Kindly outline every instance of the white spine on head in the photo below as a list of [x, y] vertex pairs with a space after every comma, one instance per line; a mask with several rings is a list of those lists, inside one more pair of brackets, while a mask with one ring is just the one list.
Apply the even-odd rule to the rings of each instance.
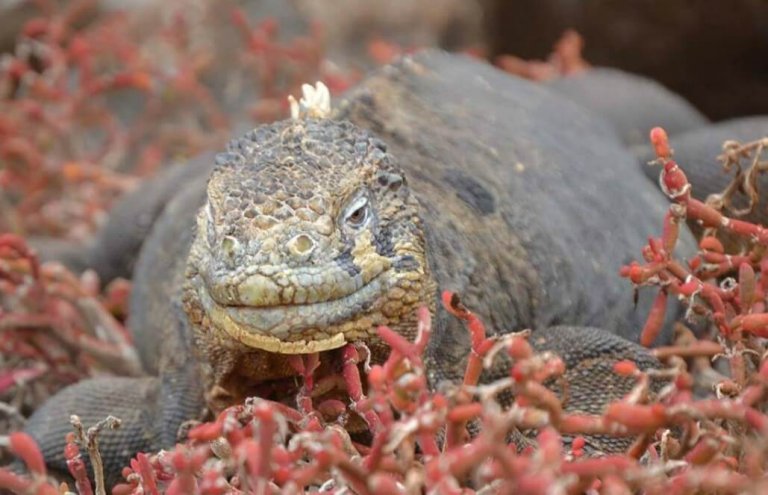
[[292, 119], [307, 118], [326, 118], [330, 116], [331, 107], [330, 104], [330, 94], [326, 85], [318, 81], [314, 87], [308, 84], [302, 85], [302, 96], [298, 102], [292, 95], [288, 96], [291, 112]]

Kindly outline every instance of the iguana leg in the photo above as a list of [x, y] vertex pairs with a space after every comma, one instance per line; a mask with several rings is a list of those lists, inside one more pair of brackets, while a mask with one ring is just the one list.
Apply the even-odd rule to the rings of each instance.
[[[176, 287], [180, 285], [183, 269], [172, 269], [185, 263], [187, 253], [172, 253], [150, 246], [139, 262], [132, 296], [130, 325], [137, 346], [149, 371], [160, 376], [136, 379], [124, 378], [105, 378], [88, 380], [66, 388], [48, 400], [30, 419], [25, 429], [40, 443], [47, 462], [54, 469], [67, 471], [63, 453], [65, 435], [73, 430], [68, 421], [71, 414], [78, 414], [87, 428], [111, 414], [124, 422], [119, 430], [101, 432], [100, 445], [108, 482], [119, 480], [121, 470], [138, 451], [152, 452], [175, 445], [179, 425], [188, 419], [199, 419], [204, 407], [198, 362], [191, 354], [192, 340], [185, 316], [174, 297]], [[188, 240], [193, 232], [188, 223], [174, 221], [179, 210], [196, 209], [203, 182], [194, 180], [164, 208], [168, 212], [158, 222], [155, 234], [161, 241], [169, 237]]]
[[[99, 445], [102, 456], [107, 484], [111, 485], [119, 481], [122, 468], [129, 465], [129, 461], [138, 452], [153, 452], [174, 446], [179, 426], [186, 420], [199, 418], [203, 407], [199, 393], [191, 385], [183, 386], [178, 377], [161, 380], [155, 377], [141, 378], [123, 378], [112, 377], [86, 380], [64, 389], [54, 396], [35, 412], [24, 428], [38, 443], [49, 467], [56, 472], [66, 473], [67, 469], [64, 457], [65, 436], [73, 430], [67, 419], [73, 414], [77, 414], [86, 428], [111, 415], [122, 419], [122, 426], [115, 430], [103, 430], [99, 436]], [[83, 455], [87, 458], [87, 453], [82, 449]]]
[[[646, 348], [607, 331], [592, 327], [554, 326], [534, 330], [529, 338], [529, 342], [537, 353], [549, 351], [561, 357], [567, 369], [561, 380], [553, 380], [545, 384], [556, 392], [563, 402], [565, 412], [600, 415], [609, 403], [619, 400], [632, 390], [637, 382], [635, 378], [620, 376], [613, 372], [614, 363], [623, 360], [631, 360], [642, 370], [660, 368], [660, 363]], [[427, 361], [431, 386], [436, 387], [443, 379], [460, 384], [466, 364], [466, 351], [470, 344], [464, 340], [468, 333], [459, 325], [448, 325], [448, 335], [436, 335], [435, 344], [429, 350]], [[622, 452], [628, 448], [635, 438], [629, 437], [609, 437], [598, 435], [583, 435], [587, 443], [585, 450], [591, 455]], [[483, 373], [480, 381], [487, 383], [509, 376], [511, 363], [502, 352], [498, 354], [492, 367]], [[529, 444], [531, 440], [517, 433], [512, 435], [512, 440], [520, 446]], [[510, 406], [513, 395], [506, 393], [498, 397], [503, 406]], [[663, 383], [656, 381], [651, 384], [652, 392], [657, 392]], [[564, 436], [564, 442], [569, 443], [572, 437]]]
[[65, 436], [74, 430], [67, 420], [73, 413], [79, 416], [86, 429], [111, 414], [123, 420], [120, 429], [103, 431], [99, 436], [99, 444], [105, 470], [109, 478], [113, 478], [136, 452], [156, 450], [160, 446], [157, 432], [159, 412], [158, 399], [160, 387], [160, 379], [153, 378], [106, 378], [86, 380], [64, 389], [53, 397], [34, 413], [24, 428], [38, 443], [49, 467], [55, 471], [68, 472], [64, 456]]
[[[630, 392], [637, 382], [636, 378], [621, 376], [615, 373], [613, 369], [616, 362], [624, 360], [631, 360], [642, 370], [660, 368], [661, 364], [646, 348], [606, 331], [591, 327], [557, 326], [534, 331], [530, 338], [530, 343], [537, 352], [549, 351], [557, 354], [565, 361], [566, 371], [563, 378], [568, 390], [564, 396], [557, 383], [547, 384], [564, 398], [564, 408], [565, 412], [601, 415], [608, 404], [621, 399]], [[598, 435], [584, 435], [590, 453], [614, 453], [626, 450], [634, 440], [634, 437], [613, 437]], [[659, 380], [654, 380], [651, 385], [652, 392], [658, 392], [663, 383]]]

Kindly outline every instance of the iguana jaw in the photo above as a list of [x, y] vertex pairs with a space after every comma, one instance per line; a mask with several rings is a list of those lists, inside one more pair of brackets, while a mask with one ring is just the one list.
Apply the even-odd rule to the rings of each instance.
[[205, 283], [197, 283], [197, 293], [201, 305], [213, 327], [246, 346], [283, 354], [291, 354], [319, 352], [340, 347], [346, 343], [369, 336], [376, 326], [387, 322], [387, 318], [378, 309], [390, 298], [389, 291], [397, 285], [397, 277], [393, 279], [388, 272], [383, 272], [357, 290], [338, 298], [306, 304], [282, 304], [267, 306], [228, 305], [213, 297]]

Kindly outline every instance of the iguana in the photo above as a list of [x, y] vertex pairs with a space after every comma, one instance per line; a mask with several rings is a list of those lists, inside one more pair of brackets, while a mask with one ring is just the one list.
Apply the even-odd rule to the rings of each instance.
[[[29, 421], [25, 429], [37, 439], [50, 466], [63, 469], [62, 453], [69, 415], [77, 412], [86, 424], [110, 414], [122, 417], [123, 427], [100, 438], [106, 469], [113, 477], [137, 451], [151, 451], [174, 444], [180, 423], [257, 395], [290, 402], [299, 386], [286, 354], [321, 351], [321, 370], [340, 366], [338, 348], [348, 342], [365, 341], [381, 359], [374, 328], [385, 323], [408, 338], [414, 337], [416, 308], [424, 304], [433, 312], [435, 331], [426, 358], [431, 385], [460, 376], [469, 346], [466, 330], [437, 304], [439, 290], [454, 290], [498, 334], [532, 327], [534, 347], [559, 352], [567, 363], [571, 394], [566, 409], [594, 412], [629, 389], [633, 381], [615, 376], [610, 369], [615, 359], [634, 359], [643, 368], [659, 366], [649, 353], [634, 343], [649, 305], [642, 293], [636, 310], [632, 288], [617, 276], [618, 267], [637, 256], [647, 236], [658, 230], [667, 202], [645, 178], [609, 126], [586, 110], [540, 86], [503, 73], [482, 62], [466, 57], [431, 51], [407, 57], [375, 72], [346, 95], [330, 116], [310, 115], [263, 125], [230, 142], [226, 151], [217, 155], [210, 171], [177, 183], [178, 192], [153, 227], [135, 270], [130, 325], [152, 377], [91, 379], [69, 387], [50, 399]], [[627, 445], [599, 438], [587, 438], [595, 451], [612, 452]], [[683, 232], [680, 245], [692, 251], [693, 239]]]

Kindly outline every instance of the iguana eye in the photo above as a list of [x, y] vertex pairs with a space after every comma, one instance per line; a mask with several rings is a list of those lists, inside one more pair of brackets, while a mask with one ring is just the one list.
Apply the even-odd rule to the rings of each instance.
[[344, 221], [353, 228], [361, 228], [368, 222], [370, 215], [368, 197], [362, 196], [353, 201], [347, 209], [347, 213], [345, 214]]

